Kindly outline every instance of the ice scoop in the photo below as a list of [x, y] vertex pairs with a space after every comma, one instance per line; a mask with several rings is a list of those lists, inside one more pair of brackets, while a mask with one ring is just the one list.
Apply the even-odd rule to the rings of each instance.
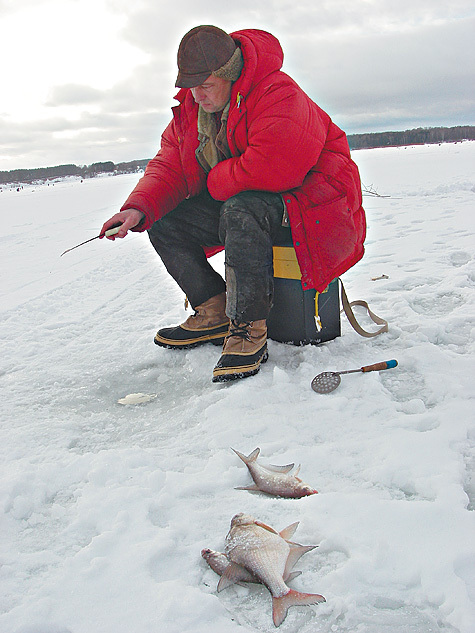
[[366, 373], [374, 371], [379, 371], [393, 368], [397, 366], [398, 364], [397, 360], [391, 360], [382, 362], [362, 367], [359, 369], [334, 372], [323, 372], [314, 377], [311, 383], [311, 387], [315, 392], [324, 394], [329, 393], [336, 389], [339, 385], [341, 381], [340, 375], [361, 372]]

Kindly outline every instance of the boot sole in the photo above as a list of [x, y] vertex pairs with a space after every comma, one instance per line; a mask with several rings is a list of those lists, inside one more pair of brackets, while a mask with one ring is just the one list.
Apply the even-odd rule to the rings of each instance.
[[268, 351], [266, 350], [264, 354], [252, 365], [243, 365], [242, 367], [222, 368], [214, 369], [213, 374], [212, 382], [218, 383], [219, 382], [228, 382], [252, 376], [258, 373], [260, 369], [260, 365], [268, 361]]
[[224, 343], [225, 335], [220, 334], [213, 336], [201, 337], [184, 341], [178, 341], [156, 336], [154, 338], [154, 343], [159, 346], [169, 349], [187, 349], [194, 348], [206, 343], [211, 343], [216, 346], [222, 346]]

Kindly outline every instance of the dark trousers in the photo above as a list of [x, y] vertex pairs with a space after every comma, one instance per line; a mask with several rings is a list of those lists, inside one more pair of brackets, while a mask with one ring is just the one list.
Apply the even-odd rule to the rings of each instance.
[[[227, 295], [226, 310], [227, 316], [240, 322], [266, 319], [273, 301], [273, 244], [289, 242], [290, 230], [282, 227], [283, 201], [279, 194], [254, 191], [246, 191], [233, 196], [223, 203], [215, 200], [206, 192], [182, 202], [175, 209], [153, 224], [149, 232], [151, 243], [161, 258], [167, 270], [187, 296], [193, 308], [226, 290]], [[202, 247], [220, 246], [225, 246], [225, 267], [226, 283], [208, 262]]]

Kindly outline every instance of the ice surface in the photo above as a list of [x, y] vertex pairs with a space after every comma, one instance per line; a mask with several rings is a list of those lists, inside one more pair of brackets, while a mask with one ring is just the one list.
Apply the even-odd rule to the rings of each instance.
[[[217, 576], [199, 556], [204, 546], [222, 551], [232, 516], [246, 512], [279, 530], [299, 520], [298, 542], [321, 545], [298, 561], [303, 574], [292, 582], [293, 589], [324, 594], [328, 602], [319, 606], [292, 608], [280, 630], [286, 633], [467, 633], [475, 631], [474, 355], [475, 213], [475, 142], [355, 151], [364, 184], [390, 198], [364, 197], [369, 229], [364, 259], [342, 277], [350, 299], [366, 299], [374, 311], [389, 321], [389, 332], [369, 341], [356, 335], [343, 316], [341, 337], [320, 347], [295, 347], [269, 341], [270, 359], [256, 377], [226, 386], [210, 382], [218, 351], [213, 345], [186, 351], [160, 349], [152, 343], [156, 328], [184, 320], [183, 297], [158, 260], [145, 235], [132, 233], [123, 241], [96, 240], [60, 258], [62, 251], [95, 235], [127, 196], [138, 178], [130, 175], [0, 190], [1, 337], [0, 382], [2, 388], [0, 440], [1, 470], [0, 632], [7, 633], [228, 633], [240, 631], [273, 632], [270, 595], [263, 586], [231, 587], [216, 595]], [[300, 499], [277, 499], [234, 489], [250, 480], [231, 445], [248, 454], [258, 445], [269, 463], [298, 463], [320, 494]], [[323, 371], [351, 369], [391, 358], [399, 360], [398, 368], [381, 373], [345, 375], [336, 391], [323, 398], [310, 388], [312, 377]], [[118, 398], [137, 393], [158, 395], [144, 406], [120, 406]]]

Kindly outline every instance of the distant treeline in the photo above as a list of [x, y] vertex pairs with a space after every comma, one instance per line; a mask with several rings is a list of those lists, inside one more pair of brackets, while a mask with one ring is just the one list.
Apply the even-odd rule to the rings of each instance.
[[[431, 144], [469, 140], [475, 140], [475, 126], [468, 126], [420, 128], [396, 132], [389, 131], [383, 132], [347, 135], [351, 150], [395, 146], [402, 146], [418, 144]], [[91, 178], [104, 173], [119, 174], [139, 172], [145, 168], [150, 159], [144, 159], [115, 164], [111, 161], [97, 163], [87, 166], [79, 166], [72, 164], [51, 167], [31, 169], [20, 169], [8, 171], [0, 171], [0, 184], [21, 183], [28, 183], [72, 176], [83, 178]]]
[[470, 126], [466, 126], [422, 128], [394, 132], [392, 131], [383, 132], [348, 135], [348, 141], [351, 149], [365, 149], [381, 147], [414, 145], [415, 144], [434, 144], [446, 142], [455, 142], [463, 140], [475, 140], [475, 126]]
[[135, 173], [144, 169], [149, 161], [149, 159], [145, 159], [115, 164], [111, 161], [95, 163], [88, 166], [79, 166], [72, 164], [41, 168], [29, 169], [20, 169], [8, 171], [0, 171], [0, 184], [21, 183], [29, 183], [39, 181], [49, 180], [71, 176], [83, 178], [91, 178], [104, 173], [118, 174], [129, 173]]

